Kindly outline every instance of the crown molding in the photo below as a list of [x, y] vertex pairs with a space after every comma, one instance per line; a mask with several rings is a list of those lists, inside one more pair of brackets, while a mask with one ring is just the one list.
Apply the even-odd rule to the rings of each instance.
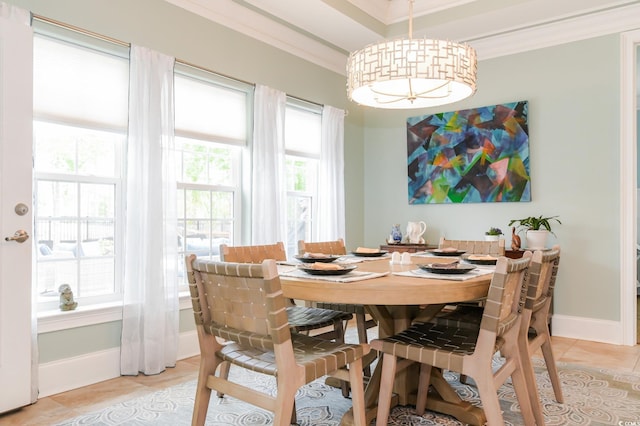
[[577, 41], [606, 35], [619, 33], [640, 28], [640, 23], [637, 18], [640, 14], [640, 3], [626, 6], [580, 17], [570, 18], [553, 23], [543, 24], [528, 28], [511, 30], [500, 34], [484, 36], [465, 41], [476, 49], [479, 60], [484, 60]]

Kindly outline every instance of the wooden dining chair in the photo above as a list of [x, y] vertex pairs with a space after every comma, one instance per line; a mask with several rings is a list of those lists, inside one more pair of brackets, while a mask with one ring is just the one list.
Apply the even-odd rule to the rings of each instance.
[[[288, 300], [283, 295], [275, 261], [270, 259], [258, 264], [235, 263], [200, 260], [194, 255], [189, 255], [186, 260], [190, 291], [201, 354], [192, 425], [204, 425], [212, 390], [240, 399], [274, 413], [274, 426], [288, 425], [295, 417], [295, 395], [298, 388], [325, 375], [335, 376], [350, 383], [355, 425], [365, 426], [365, 416], [362, 359], [370, 350], [368, 344], [346, 344], [290, 332], [287, 311]], [[277, 393], [273, 396], [230, 380], [227, 375], [216, 376], [216, 370], [220, 364], [229, 364], [276, 377]]]
[[499, 256], [505, 256], [505, 239], [500, 239], [497, 241], [471, 240], [449, 240], [444, 237], [440, 237], [438, 248], [447, 248], [451, 247], [459, 250], [463, 250], [470, 254], [485, 254]]
[[[550, 251], [535, 251], [530, 271], [530, 283], [525, 304], [523, 320], [521, 326], [521, 351], [523, 352], [528, 349], [529, 356], [524, 359], [524, 367], [530, 396], [538, 395], [538, 389], [531, 359], [531, 355], [540, 349], [542, 353], [549, 378], [551, 382], [555, 397], [558, 403], [564, 402], [561, 384], [552, 348], [550, 330], [550, 314], [553, 295], [560, 259], [560, 245], [555, 245]], [[538, 424], [544, 424], [544, 418], [542, 408], [538, 397], [538, 403], [533, 406]]]
[[[500, 239], [497, 241], [471, 240], [449, 240], [444, 237], [440, 237], [438, 248], [447, 248], [451, 247], [460, 250], [464, 250], [468, 254], [480, 254], [496, 256], [505, 256], [505, 239]], [[485, 298], [481, 298], [473, 301], [464, 302], [453, 304], [453, 306], [464, 305], [477, 305], [481, 306], [485, 303]], [[433, 312], [437, 312], [434, 309]]]
[[563, 403], [563, 397], [552, 349], [550, 330], [549, 326], [556, 280], [559, 268], [561, 250], [559, 245], [555, 245], [551, 250], [542, 252], [542, 261], [540, 266], [540, 279], [543, 284], [539, 286], [539, 290], [531, 303], [531, 319], [528, 331], [529, 342], [532, 353], [541, 348], [550, 377], [556, 398], [557, 402]]
[[[555, 283], [560, 261], [560, 246], [556, 245], [550, 250], [534, 252], [529, 270], [529, 281], [527, 295], [523, 311], [523, 319], [521, 323], [520, 346], [529, 393], [532, 398], [534, 413], [538, 424], [544, 424], [544, 417], [538, 396], [536, 405], [533, 395], [538, 395], [535, 376], [531, 360], [531, 355], [540, 349], [541, 350], [557, 403], [564, 403], [561, 384], [552, 348], [549, 327], [550, 313]], [[483, 311], [481, 307], [460, 305], [454, 311], [442, 313], [433, 318], [431, 322], [442, 325], [466, 328], [478, 329], [482, 319]]]
[[[419, 416], [425, 412], [432, 368], [446, 369], [470, 376], [475, 380], [488, 424], [494, 426], [504, 425], [497, 390], [511, 376], [525, 425], [535, 424], [532, 406], [529, 400], [518, 338], [527, 288], [531, 252], [526, 252], [520, 260], [499, 257], [490, 286], [481, 324], [478, 329], [441, 325], [430, 322], [413, 324], [406, 330], [390, 337], [373, 340], [370, 347], [383, 353], [381, 381], [376, 426], [387, 426], [394, 379], [396, 372], [404, 369], [416, 361], [421, 364], [416, 409]], [[493, 355], [499, 351], [505, 362], [494, 372], [492, 368]]]
[[[320, 331], [313, 336], [338, 342], [344, 342], [344, 336], [348, 323], [354, 316], [350, 313], [315, 307], [300, 306], [296, 305], [294, 300], [288, 298], [287, 314], [292, 333], [308, 333], [329, 328], [329, 331]], [[222, 261], [245, 263], [260, 263], [267, 259], [286, 261], [286, 252], [282, 241], [274, 244], [266, 245], [234, 246], [229, 246], [225, 244], [220, 245], [220, 257]], [[340, 384], [343, 396], [347, 397], [349, 393], [349, 383], [343, 380]], [[220, 375], [228, 375], [228, 365], [223, 365], [220, 371]]]
[[[368, 343], [367, 330], [378, 325], [373, 319], [367, 319], [367, 313], [364, 305], [354, 304], [318, 302], [314, 305], [320, 308], [329, 309], [355, 314], [358, 337], [360, 343]], [[299, 239], [298, 246], [299, 255], [303, 255], [306, 253], [320, 253], [328, 255], [346, 255], [347, 253], [343, 238], [338, 240], [318, 242], [307, 242]]]
[[[348, 321], [352, 319], [353, 315], [349, 313], [312, 307], [300, 306], [296, 305], [293, 300], [289, 300], [287, 311], [289, 322], [293, 332], [304, 333], [329, 327], [331, 330], [315, 335], [318, 337], [335, 340], [340, 342], [344, 342], [344, 334]], [[267, 259], [286, 261], [286, 252], [282, 241], [274, 244], [266, 245], [236, 246], [220, 245], [220, 260], [227, 262], [250, 263], [260, 263]]]

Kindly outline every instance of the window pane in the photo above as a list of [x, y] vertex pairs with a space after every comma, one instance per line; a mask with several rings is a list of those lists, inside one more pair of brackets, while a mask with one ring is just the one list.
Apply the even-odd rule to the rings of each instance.
[[82, 284], [75, 294], [79, 297], [95, 296], [111, 294], [115, 291], [114, 284], [114, 258], [101, 258], [99, 259], [88, 259], [80, 262], [80, 280]]
[[43, 172], [75, 173], [77, 169], [76, 162], [76, 139], [73, 134], [75, 132], [72, 128], [38, 122], [34, 122], [35, 156], [35, 166], [36, 170]]
[[288, 231], [287, 246], [287, 253], [297, 253], [297, 242], [300, 240], [311, 241], [311, 197], [299, 196], [289, 196], [287, 200], [287, 215], [288, 219], [287, 224]]
[[115, 184], [80, 184], [72, 182], [41, 181], [37, 182], [36, 213], [35, 227], [37, 246], [36, 257], [37, 261], [36, 276], [39, 293], [45, 298], [41, 301], [50, 300], [45, 296], [56, 290], [63, 283], [70, 284], [76, 297], [113, 294], [115, 285], [115, 225]]
[[77, 191], [78, 187], [76, 183], [67, 182], [45, 181], [40, 181], [37, 183], [36, 196], [36, 211], [38, 217], [47, 217], [76, 216], [78, 212], [78, 208], [77, 199], [78, 195]]
[[176, 145], [178, 150], [182, 151], [181, 182], [231, 186], [234, 180], [233, 159], [235, 151], [239, 148], [232, 146], [228, 146], [184, 138], [176, 138]]
[[58, 290], [59, 286], [63, 284], [69, 284], [74, 292], [77, 291], [77, 277], [76, 273], [77, 263], [72, 259], [65, 260], [60, 258], [60, 253], [56, 254], [49, 254], [50, 258], [46, 257], [39, 260], [36, 271], [38, 292], [39, 296], [39, 301], [45, 301], [50, 300], [57, 301], [59, 297]]
[[118, 133], [100, 131], [36, 121], [34, 125], [35, 151], [35, 166], [37, 171], [41, 173], [49, 172], [79, 174], [95, 176], [114, 177], [118, 174], [117, 164], [118, 160], [117, 155], [125, 141], [125, 136]]
[[180, 219], [179, 251], [185, 254], [193, 253], [200, 256], [219, 255], [219, 244], [230, 244], [233, 240], [233, 192], [197, 190], [187, 190], [183, 192], [186, 196], [187, 214]]
[[246, 140], [246, 110], [247, 96], [246, 92], [228, 89], [205, 83], [196, 79], [180, 75], [175, 75], [175, 127], [177, 131], [186, 131], [242, 141]]
[[80, 214], [83, 217], [92, 217], [113, 218], [115, 213], [115, 185], [105, 184], [81, 184], [81, 200], [82, 202]]
[[317, 186], [318, 161], [311, 159], [291, 156], [287, 156], [286, 160], [287, 176], [287, 190], [290, 191], [315, 193]]
[[190, 218], [209, 219], [211, 211], [210, 191], [188, 190], [186, 191], [187, 203], [187, 209], [186, 216]]
[[285, 149], [289, 150], [317, 155], [320, 155], [321, 115], [297, 108], [286, 107], [285, 132]]

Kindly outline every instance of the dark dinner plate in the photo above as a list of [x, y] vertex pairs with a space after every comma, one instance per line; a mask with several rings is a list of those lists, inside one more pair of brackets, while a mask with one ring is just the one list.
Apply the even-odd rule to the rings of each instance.
[[437, 264], [419, 264], [418, 267], [423, 270], [434, 273], [439, 274], [463, 274], [467, 273], [477, 268], [475, 266], [462, 264], [457, 264], [453, 267], [449, 266], [445, 266]]
[[305, 266], [298, 266], [298, 270], [299, 269], [309, 274], [314, 275], [326, 275], [324, 276], [333, 275], [343, 275], [348, 273], [352, 271], [358, 267], [355, 265], [343, 265], [341, 269], [316, 269], [311, 267]]
[[474, 256], [484, 256], [482, 255], [477, 255], [469, 254], [467, 255], [463, 255], [462, 258], [464, 261], [472, 264], [485, 265], [495, 265], [497, 261], [497, 256], [490, 256], [493, 258], [487, 258], [481, 259], [483, 258], [473, 259], [469, 257]]
[[436, 256], [459, 256], [467, 252], [463, 250], [449, 251], [444, 251], [441, 249], [431, 249], [433, 250], [428, 250], [428, 252]]
[[304, 263], [315, 263], [313, 262], [327, 263], [335, 261], [335, 260], [340, 258], [342, 256], [335, 255], [331, 255], [324, 257], [315, 257], [300, 255], [296, 255], [295, 258], [300, 261]]
[[360, 257], [380, 257], [388, 253], [389, 252], [385, 251], [381, 250], [381, 251], [369, 253], [352, 251], [352, 255]]

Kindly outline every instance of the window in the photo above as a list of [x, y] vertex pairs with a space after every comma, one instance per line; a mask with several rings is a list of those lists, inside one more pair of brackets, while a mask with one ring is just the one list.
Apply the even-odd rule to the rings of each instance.
[[184, 255], [190, 253], [200, 256], [218, 256], [220, 244], [233, 244], [240, 239], [241, 228], [242, 172], [242, 154], [247, 144], [248, 123], [247, 112], [250, 106], [250, 86], [228, 80], [186, 65], [177, 65], [175, 81], [175, 117], [176, 145], [178, 152], [178, 234], [180, 274], [184, 274]]
[[36, 251], [36, 273], [40, 309], [56, 309], [58, 304], [58, 288], [63, 282], [70, 285], [76, 299], [83, 305], [120, 298], [122, 261], [120, 257], [122, 237], [121, 196], [123, 181], [122, 165], [127, 133], [128, 107], [128, 48], [55, 27], [38, 21], [34, 38], [34, 142], [35, 204], [34, 208]]
[[297, 253], [297, 240], [314, 240], [313, 225], [317, 219], [315, 214], [317, 201], [318, 169], [321, 141], [321, 112], [320, 107], [304, 102], [289, 98], [285, 114], [285, 152], [287, 196], [287, 251], [289, 255]]

